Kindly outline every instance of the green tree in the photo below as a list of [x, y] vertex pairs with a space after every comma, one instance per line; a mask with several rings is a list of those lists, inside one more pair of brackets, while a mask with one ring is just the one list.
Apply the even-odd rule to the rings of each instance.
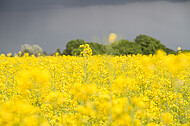
[[92, 49], [92, 55], [103, 54], [105, 54], [106, 53], [105, 48], [106, 47], [98, 43], [92, 42], [86, 42], [86, 44], [89, 44], [91, 49]]
[[30, 55], [33, 55], [38, 56], [40, 54], [41, 55], [45, 55], [44, 52], [40, 46], [35, 44], [33, 45], [27, 44], [23, 44], [25, 45], [21, 45], [21, 51], [23, 56], [26, 52], [27, 53]]
[[78, 49], [73, 49], [71, 53], [72, 56], [79, 56], [80, 54], [83, 50], [82, 48], [76, 48]]
[[114, 55], [124, 55], [133, 54], [142, 53], [141, 47], [140, 45], [133, 42], [131, 42], [128, 40], [120, 40], [111, 44], [112, 49], [111, 53]]
[[190, 53], [190, 50], [182, 50], [182, 53]]
[[97, 43], [91, 42], [86, 42], [83, 40], [78, 39], [76, 40], [72, 40], [67, 43], [66, 48], [63, 52], [64, 55], [80, 55], [80, 53], [82, 50], [83, 49], [79, 48], [80, 45], [85, 44], [89, 44], [91, 49], [92, 49], [92, 51], [93, 55], [100, 54], [104, 54], [105, 52], [105, 47], [102, 45]]
[[168, 54], [176, 54], [176, 52], [168, 48], [166, 48], [166, 46], [160, 43], [160, 41], [146, 35], [140, 35], [135, 38], [135, 42], [131, 42], [128, 40], [121, 40], [114, 42], [110, 45], [103, 45], [98, 43], [92, 42], [85, 42], [85, 41], [80, 39], [72, 40], [67, 43], [66, 48], [63, 52], [64, 55], [80, 55], [81, 50], [82, 51], [79, 47], [80, 45], [85, 44], [89, 44], [91, 49], [92, 49], [92, 54], [95, 55], [99, 54], [103, 54], [107, 53], [109, 55], [122, 55], [135, 54], [139, 53], [147, 55], [150, 54], [155, 54], [155, 53], [158, 49], [162, 49], [163, 50]]
[[65, 55], [71, 55], [74, 53], [72, 52], [74, 49], [78, 49], [80, 45], [81, 45], [85, 43], [84, 40], [78, 39], [74, 40], [72, 40], [67, 43], [66, 48], [63, 53]]
[[145, 55], [151, 54], [155, 54], [156, 50], [161, 49], [165, 51], [166, 51], [166, 46], [160, 43], [160, 41], [153, 38], [149, 36], [145, 35], [140, 35], [136, 37], [135, 42], [136, 43], [140, 45], [141, 45], [141, 47], [143, 54], [147, 54]]
[[166, 49], [166, 53], [169, 54], [175, 54], [176, 56], [177, 52], [171, 49], [167, 48]]
[[58, 52], [61, 56], [61, 50], [58, 48], [55, 53], [57, 53]]

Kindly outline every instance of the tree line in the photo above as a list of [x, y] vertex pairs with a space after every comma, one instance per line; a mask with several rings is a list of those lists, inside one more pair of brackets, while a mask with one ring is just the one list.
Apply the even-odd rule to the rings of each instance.
[[[61, 52], [62, 51], [58, 48], [56, 52], [49, 55], [54, 55], [55, 53], [59, 53], [59, 55], [65, 55], [78, 56], [82, 50], [82, 49], [78, 47], [83, 44], [89, 44], [91, 49], [92, 49], [92, 55], [100, 55], [104, 54], [111, 55], [121, 55], [138, 54], [138, 53], [146, 55], [153, 54], [155, 54], [158, 49], [160, 49], [164, 51], [168, 54], [177, 54], [177, 52], [169, 48], [168, 48], [159, 41], [161, 40], [158, 40], [152, 37], [145, 35], [140, 34], [140, 35], [137, 36], [134, 41], [131, 41], [123, 39], [116, 41], [115, 41], [108, 45], [105, 45], [94, 42], [85, 42], [85, 41], [81, 39], [72, 40], [66, 43], [66, 49]], [[36, 45], [30, 46], [26, 44], [21, 48], [21, 49], [23, 56], [25, 52], [26, 53], [33, 54], [37, 56], [39, 52], [42, 55], [48, 55], [45, 51], [43, 51], [40, 47]], [[190, 50], [184, 50], [184, 52], [189, 52]]]
[[60, 49], [57, 50], [58, 53], [62, 55], [80, 55], [80, 53], [82, 50], [78, 47], [82, 44], [89, 44], [91, 49], [92, 49], [92, 54], [95, 55], [100, 54], [117, 55], [121, 55], [136, 54], [140, 53], [141, 54], [147, 55], [151, 54], [155, 54], [158, 49], [162, 49], [164, 51], [168, 54], [176, 54], [178, 53], [173, 50], [168, 48], [159, 41], [161, 40], [156, 40], [155, 38], [145, 35], [140, 35], [135, 38], [134, 42], [132, 41], [122, 39], [114, 42], [109, 45], [103, 45], [98, 43], [92, 42], [85, 42], [85, 41], [80, 39], [72, 40], [67, 43], [66, 48], [63, 52], [60, 52]]

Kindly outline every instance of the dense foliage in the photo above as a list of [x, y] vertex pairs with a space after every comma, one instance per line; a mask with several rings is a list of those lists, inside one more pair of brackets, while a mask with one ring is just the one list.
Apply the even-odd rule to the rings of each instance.
[[70, 125], [95, 125], [148, 126], [166, 126], [181, 125], [186, 126], [190, 125], [190, 90], [189, 86], [190, 82], [190, 53], [180, 53], [177, 55], [166, 55], [165, 52], [159, 51], [154, 55], [143, 55], [139, 54], [135, 55], [113, 56], [105, 55], [98, 55], [92, 56], [92, 51], [88, 44], [79, 46], [82, 50], [81, 57], [75, 56], [60, 56], [57, 52], [56, 56], [36, 57], [33, 55], [29, 56], [27, 53], [22, 57], [6, 57], [3, 53], [0, 57], [0, 125], [5, 126], [14, 126], [18, 125], [35, 126], [57, 125], [61, 126]]
[[161, 45], [160, 41], [146, 35], [140, 35], [135, 38], [135, 43], [139, 44], [140, 46], [141, 44], [141, 47], [143, 54], [155, 54], [155, 53], [158, 49], [162, 49], [162, 50], [166, 51], [166, 47], [162, 44]]
[[113, 50], [114, 51], [111, 51], [113, 55], [121, 55], [136, 54], [141, 53], [142, 55], [142, 50], [140, 45], [133, 42], [131, 42], [127, 40], [119, 40], [119, 41], [112, 43], [111, 46]]
[[46, 51], [45, 53], [40, 46], [35, 44], [33, 45], [27, 44], [23, 44], [25, 45], [21, 45], [21, 55], [25, 55], [23, 54], [28, 53], [30, 55], [36, 55], [34, 56], [42, 55], [46, 55]]
[[84, 44], [85, 43], [84, 40], [76, 39], [78, 40], [72, 40], [67, 43], [66, 48], [63, 53], [65, 55], [75, 55], [76, 51], [77, 53], [81, 51], [81, 50], [78, 51], [80, 45]]
[[100, 54], [105, 54], [105, 47], [103, 45], [96, 43], [90, 42], [86, 42], [83, 40], [78, 39], [76, 40], [72, 40], [67, 43], [66, 48], [63, 53], [63, 55], [80, 55], [80, 53], [82, 50], [79, 46], [82, 44], [86, 44], [90, 45], [91, 50], [92, 48], [92, 53], [93, 55]]
[[138, 53], [147, 55], [150, 54], [155, 54], [155, 53], [158, 49], [162, 49], [164, 51], [168, 54], [177, 54], [176, 52], [170, 49], [165, 47], [165, 45], [161, 44], [160, 41], [146, 35], [140, 35], [136, 37], [134, 42], [130, 42], [129, 40], [125, 40], [111, 41], [113, 42], [109, 45], [104, 45], [92, 42], [86, 42], [83, 40], [78, 39], [76, 40], [72, 40], [67, 43], [66, 48], [63, 53], [65, 55], [80, 55], [81, 50], [82, 51], [79, 47], [79, 45], [84, 44], [89, 44], [92, 49], [93, 56], [94, 55], [100, 54], [117, 55], [123, 55], [134, 54], [138, 54]]

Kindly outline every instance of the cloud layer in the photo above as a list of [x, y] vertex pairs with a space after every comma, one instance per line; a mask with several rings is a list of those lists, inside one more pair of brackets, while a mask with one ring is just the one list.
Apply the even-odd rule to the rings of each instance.
[[159, 1], [155, 2], [136, 2], [128, 4], [118, 5], [110, 5], [78, 7], [54, 8], [53, 6], [52, 8], [33, 11], [0, 11], [0, 53], [17, 52], [19, 51], [21, 45], [26, 43], [31, 44], [38, 44], [45, 50], [49, 52], [54, 52], [57, 48], [64, 49], [66, 44], [69, 40], [76, 39], [83, 39], [86, 41], [96, 41], [102, 44], [105, 39], [106, 34], [113, 32], [117, 33], [121, 38], [126, 39], [133, 41], [136, 36], [140, 34], [146, 34], [158, 39], [169, 48], [175, 49], [180, 46], [184, 49], [190, 49], [190, 42], [189, 44], [190, 36], [190, 7], [190, 2], [178, 2]]
[[41, 10], [48, 9], [57, 8], [78, 7], [96, 6], [113, 5], [121, 5], [130, 3], [141, 2], [141, 3], [148, 2], [169, 1], [167, 2], [185, 2], [190, 1], [190, 0], [1, 0], [0, 3], [0, 11], [26, 11]]

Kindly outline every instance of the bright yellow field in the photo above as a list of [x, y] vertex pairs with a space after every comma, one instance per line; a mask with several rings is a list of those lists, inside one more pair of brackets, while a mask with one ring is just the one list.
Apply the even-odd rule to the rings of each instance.
[[58, 56], [36, 57], [32, 56], [14, 57], [7, 57], [2, 54], [0, 57], [0, 125], [4, 126], [9, 125], [29, 125], [33, 126], [58, 125], [105, 125], [138, 126], [145, 125], [150, 126], [165, 125], [170, 126], [177, 125], [190, 126], [190, 90], [189, 86], [190, 80], [190, 54], [166, 55], [160, 50], [156, 55], [142, 56], [144, 55], [122, 56], [86, 56], [82, 57], [66, 56]]

